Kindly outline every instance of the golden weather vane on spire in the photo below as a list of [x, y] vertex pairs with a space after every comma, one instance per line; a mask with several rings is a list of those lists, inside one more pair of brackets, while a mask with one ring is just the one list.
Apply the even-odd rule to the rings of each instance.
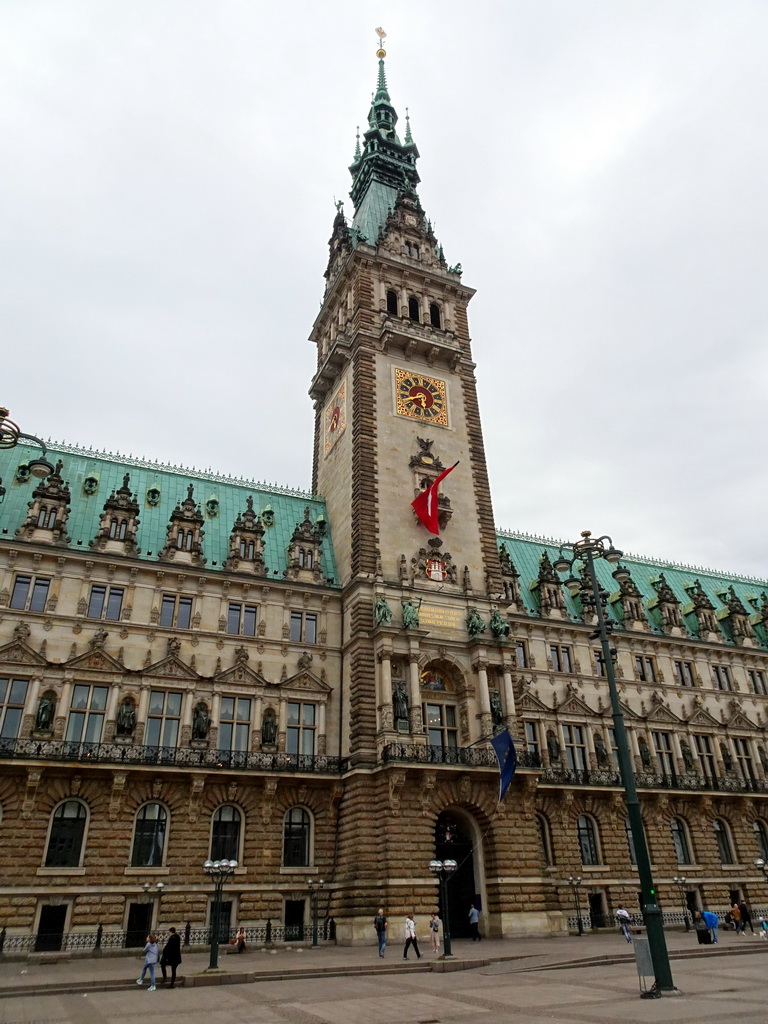
[[376, 55], [379, 59], [383, 59], [386, 55], [386, 51], [383, 47], [383, 41], [387, 35], [386, 31], [383, 28], [379, 27], [374, 30], [379, 38], [379, 48], [377, 51]]

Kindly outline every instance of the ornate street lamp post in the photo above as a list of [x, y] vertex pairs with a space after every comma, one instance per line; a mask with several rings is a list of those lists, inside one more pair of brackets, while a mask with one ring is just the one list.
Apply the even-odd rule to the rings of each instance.
[[579, 888], [582, 883], [581, 877], [577, 876], [569, 876], [568, 883], [572, 890], [576, 906], [578, 935], [583, 937], [584, 931], [580, 903]]
[[318, 907], [319, 891], [324, 887], [324, 879], [319, 880], [309, 879], [308, 884], [310, 888], [311, 896], [312, 928], [312, 947], [318, 947]]
[[[610, 644], [611, 622], [606, 619], [605, 606], [609, 594], [599, 585], [594, 562], [601, 558], [617, 567], [612, 576], [619, 584], [629, 578], [629, 572], [619, 565], [623, 553], [615, 548], [609, 536], [593, 538], [590, 531], [583, 531], [578, 542], [561, 544], [559, 556], [553, 566], [560, 573], [571, 572], [565, 584], [571, 593], [580, 596], [584, 609], [593, 611], [597, 619], [597, 628], [590, 638], [600, 640], [612, 707], [615, 735], [629, 821], [634, 842], [643, 906], [643, 913], [655, 979], [654, 989], [658, 992], [675, 991], [663, 929], [662, 915], [657, 901], [650, 860], [637, 793], [624, 720], [615, 679], [613, 657], [615, 653]], [[574, 574], [574, 564], [581, 562], [586, 569], [586, 580]], [[573, 553], [570, 558], [563, 553], [567, 548]]]
[[216, 969], [218, 965], [218, 959], [220, 932], [220, 918], [221, 898], [224, 885], [227, 880], [234, 872], [238, 865], [235, 860], [219, 860], [213, 861], [209, 860], [204, 861], [203, 871], [213, 879], [215, 890], [211, 913], [210, 956], [209, 969]]
[[457, 870], [458, 865], [455, 860], [448, 859], [444, 861], [436, 860], [429, 861], [429, 869], [439, 882], [441, 895], [441, 907], [443, 914], [443, 933], [444, 947], [443, 958], [452, 956], [448, 895], [448, 882]]
[[672, 881], [677, 886], [680, 898], [681, 906], [684, 916], [685, 931], [690, 932], [690, 921], [689, 916], [690, 912], [685, 897], [685, 889], [686, 879], [683, 875], [682, 877], [675, 876]]
[[[45, 458], [47, 451], [45, 443], [35, 436], [22, 432], [16, 424], [8, 418], [9, 410], [4, 407], [0, 407], [0, 449], [10, 449], [16, 447], [20, 439], [32, 440], [42, 448], [43, 458], [30, 460], [27, 465], [31, 475], [42, 480], [54, 471], [53, 465]], [[0, 480], [0, 501], [2, 501], [6, 493]]]

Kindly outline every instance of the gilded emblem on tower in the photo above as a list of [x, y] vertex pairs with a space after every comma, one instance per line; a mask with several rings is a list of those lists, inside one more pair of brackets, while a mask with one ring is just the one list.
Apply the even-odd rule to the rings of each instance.
[[446, 395], [446, 385], [444, 381], [421, 374], [395, 368], [396, 414], [441, 426], [448, 426], [448, 415]]
[[346, 383], [342, 383], [335, 395], [325, 410], [325, 454], [328, 455], [337, 441], [344, 432], [347, 418], [346, 407]]

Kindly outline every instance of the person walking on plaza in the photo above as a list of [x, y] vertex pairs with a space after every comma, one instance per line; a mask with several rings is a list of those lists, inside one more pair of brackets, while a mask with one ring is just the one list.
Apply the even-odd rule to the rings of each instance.
[[150, 979], [151, 983], [148, 991], [155, 991], [156, 987], [155, 980], [155, 967], [159, 958], [159, 950], [154, 933], [150, 933], [147, 939], [144, 949], [144, 962], [140, 976], [135, 983], [141, 986], [146, 972], [149, 971]]
[[738, 933], [741, 929], [741, 913], [738, 904], [734, 902], [730, 909], [731, 919], [733, 923], [735, 932]]
[[705, 910], [701, 912], [701, 917], [707, 928], [711, 931], [713, 944], [718, 944], [718, 934], [719, 918], [715, 913]]
[[440, 920], [436, 913], [432, 913], [429, 924], [431, 943], [431, 948], [433, 952], [439, 953], [439, 938]]
[[386, 950], [387, 934], [387, 919], [383, 908], [379, 908], [378, 912], [374, 919], [374, 926], [377, 934], [379, 958], [383, 958]]
[[745, 934], [747, 924], [748, 925], [753, 936], [755, 934], [753, 925], [751, 912], [745, 899], [742, 899], [739, 904], [740, 920], [740, 928], [741, 934]]
[[479, 931], [479, 910], [471, 903], [469, 915], [470, 934], [473, 942], [476, 941], [480, 941], [482, 937]]
[[160, 965], [162, 973], [162, 981], [164, 985], [167, 981], [167, 976], [166, 967], [170, 965], [171, 971], [171, 981], [170, 988], [175, 988], [177, 967], [181, 962], [181, 940], [174, 927], [170, 927], [168, 931], [168, 937], [165, 943], [160, 960]]
[[405, 924], [405, 942], [403, 954], [403, 959], [408, 960], [408, 949], [412, 944], [417, 956], [417, 959], [421, 959], [422, 955], [419, 950], [415, 924], [413, 914], [407, 914]]
[[618, 921], [621, 930], [628, 943], [632, 941], [629, 929], [629, 927], [631, 920], [629, 913], [621, 904], [619, 904], [615, 915]]

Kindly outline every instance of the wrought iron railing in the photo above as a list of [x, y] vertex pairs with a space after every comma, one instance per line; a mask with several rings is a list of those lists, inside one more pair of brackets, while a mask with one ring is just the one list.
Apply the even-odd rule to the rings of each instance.
[[[646, 771], [635, 772], [635, 782], [638, 789], [677, 789], [693, 791], [748, 792], [768, 793], [768, 780], [746, 779], [741, 776], [731, 775], [718, 777], [687, 773], [664, 774]], [[540, 782], [561, 785], [611, 786], [618, 787], [622, 785], [620, 773], [616, 770], [602, 769], [572, 769], [561, 767], [544, 768], [540, 777]]]
[[[382, 752], [382, 761], [430, 764], [463, 765], [498, 769], [498, 760], [493, 749], [488, 747], [449, 747], [411, 743], [392, 743], [385, 746]], [[540, 759], [538, 755], [525, 751], [518, 751], [518, 767], [540, 767]]]
[[145, 746], [117, 743], [81, 743], [64, 740], [14, 739], [4, 738], [0, 740], [0, 758], [87, 762], [141, 766], [141, 765], [222, 769], [244, 771], [313, 772], [340, 774], [347, 768], [347, 759], [326, 755], [291, 754], [282, 752], [245, 752], [203, 748], [159, 746]]
[[[585, 931], [604, 928], [619, 928], [619, 923], [617, 918], [608, 914], [587, 912], [581, 915], [582, 927]], [[685, 927], [686, 920], [691, 923], [691, 913], [679, 910], [664, 910], [661, 915], [664, 927]], [[644, 927], [643, 915], [637, 912], [630, 914], [629, 923], [631, 927]], [[752, 908], [753, 923], [761, 917], [768, 917], [768, 908]], [[567, 917], [569, 932], [578, 930], [579, 917], [574, 914]], [[721, 924], [725, 921], [726, 911], [714, 911], [720, 920]]]

